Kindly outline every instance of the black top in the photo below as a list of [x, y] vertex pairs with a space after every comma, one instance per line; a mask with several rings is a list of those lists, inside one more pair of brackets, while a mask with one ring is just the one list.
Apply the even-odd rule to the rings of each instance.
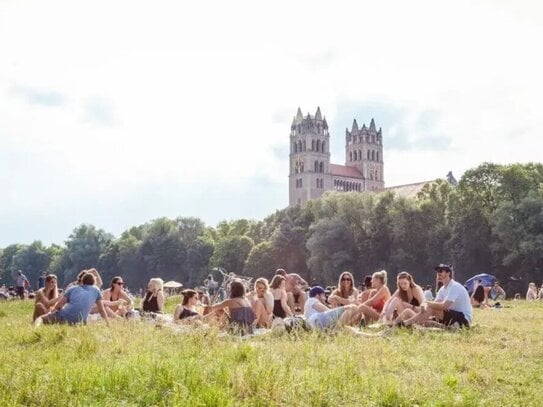
[[143, 311], [146, 312], [160, 312], [159, 308], [158, 310], [158, 305], [157, 296], [152, 296], [153, 293], [150, 291], [148, 291], [145, 296], [143, 302]]
[[410, 302], [410, 304], [414, 306], [415, 307], [421, 306], [420, 305], [420, 304], [418, 300], [417, 300], [414, 296]]
[[286, 316], [286, 314], [282, 306], [281, 301], [279, 298], [278, 300], [274, 300], [273, 315], [273, 316], [277, 317], [282, 318], [284, 319]]
[[198, 315], [199, 315], [197, 312], [190, 310], [186, 308], [183, 308], [183, 310], [180, 315], [179, 318], [179, 319], [183, 319]]

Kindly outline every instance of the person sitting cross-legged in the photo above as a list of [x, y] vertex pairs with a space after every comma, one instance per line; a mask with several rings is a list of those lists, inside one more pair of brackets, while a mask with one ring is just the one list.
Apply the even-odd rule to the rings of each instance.
[[385, 304], [381, 316], [381, 321], [388, 323], [392, 323], [395, 317], [401, 314], [406, 309], [417, 311], [420, 306], [425, 300], [422, 288], [416, 284], [412, 276], [408, 272], [402, 271], [397, 276], [397, 289]]
[[55, 305], [59, 301], [59, 297], [57, 283], [57, 279], [56, 275], [50, 274], [45, 277], [44, 287], [38, 290], [36, 295], [35, 302], [34, 312], [33, 317], [34, 322], [39, 316], [44, 315], [53, 310]]
[[415, 313], [410, 310], [406, 310], [400, 315], [399, 320], [403, 321], [404, 325], [409, 326], [414, 324], [429, 325], [435, 325], [435, 322], [447, 326], [458, 324], [461, 327], [469, 327], [472, 321], [473, 312], [469, 294], [461, 284], [454, 280], [453, 271], [451, 266], [445, 264], [441, 264], [435, 267], [438, 281], [444, 284], [437, 293], [435, 301], [428, 301], [422, 304], [419, 312]]
[[37, 318], [33, 323], [38, 327], [42, 322], [46, 324], [63, 323], [73, 324], [82, 323], [86, 324], [88, 316], [93, 305], [96, 304], [100, 314], [109, 327], [109, 322], [108, 317], [103, 305], [101, 292], [95, 285], [95, 277], [92, 273], [87, 273], [82, 276], [82, 285], [77, 285], [67, 289], [55, 306], [55, 310]]
[[354, 285], [354, 278], [351, 272], [346, 271], [342, 273], [341, 272], [338, 283], [338, 288], [333, 291], [327, 301], [334, 307], [345, 305], [354, 304], [357, 302], [358, 296], [358, 291]]

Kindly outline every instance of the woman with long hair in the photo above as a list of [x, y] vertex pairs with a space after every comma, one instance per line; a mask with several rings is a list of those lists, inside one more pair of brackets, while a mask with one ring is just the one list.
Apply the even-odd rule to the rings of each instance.
[[145, 312], [163, 313], [164, 309], [164, 301], [165, 299], [163, 291], [163, 287], [164, 283], [161, 278], [150, 278], [148, 285], [148, 290], [143, 300], [142, 305], [142, 310]]
[[424, 300], [424, 293], [421, 287], [415, 283], [414, 279], [408, 272], [402, 271], [397, 276], [397, 289], [387, 302], [383, 308], [381, 319], [384, 322], [392, 322], [394, 318], [398, 317], [404, 310], [408, 309], [416, 312]]
[[273, 295], [269, 289], [268, 280], [265, 278], [258, 278], [255, 282], [253, 292], [249, 293], [248, 297], [251, 303], [254, 312], [257, 318], [256, 326], [260, 328], [267, 328], [271, 326], [271, 321], [273, 313], [274, 301]]
[[340, 274], [338, 281], [338, 288], [333, 291], [328, 299], [328, 301], [332, 307], [337, 307], [345, 305], [354, 304], [357, 302], [358, 295], [358, 291], [355, 287], [353, 274], [347, 271]]
[[124, 289], [125, 284], [121, 276], [116, 276], [112, 279], [110, 288], [103, 291], [103, 303], [106, 308], [106, 311], [110, 317], [119, 316], [125, 316], [127, 312], [132, 310], [133, 306], [133, 299], [128, 295]]
[[35, 303], [33, 317], [34, 322], [39, 316], [44, 315], [52, 311], [54, 307], [60, 298], [58, 293], [57, 278], [55, 274], [48, 274], [45, 279], [45, 286], [36, 292]]
[[241, 281], [235, 278], [230, 285], [230, 298], [212, 306], [211, 309], [213, 313], [223, 310], [227, 311], [229, 315], [230, 327], [234, 329], [235, 332], [246, 333], [252, 333], [256, 317], [249, 301], [245, 297], [245, 287]]
[[273, 308], [273, 316], [278, 318], [293, 317], [293, 312], [287, 302], [286, 282], [286, 278], [280, 274], [276, 274], [271, 281], [270, 290], [273, 296], [274, 303]]
[[199, 303], [198, 292], [194, 290], [190, 289], [186, 289], [181, 293], [183, 297], [182, 303], [177, 305], [174, 312], [174, 321], [182, 320], [183, 322], [187, 322], [192, 321], [196, 319], [200, 319], [200, 315], [196, 309], [196, 305]]
[[386, 302], [391, 297], [390, 291], [387, 286], [387, 272], [383, 270], [372, 274], [372, 293], [368, 299], [357, 308], [363, 313], [365, 322], [368, 323], [378, 320]]

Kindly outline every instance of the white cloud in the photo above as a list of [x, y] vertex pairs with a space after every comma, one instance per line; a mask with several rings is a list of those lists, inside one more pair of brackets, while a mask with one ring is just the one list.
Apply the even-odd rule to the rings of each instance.
[[[523, 2], [521, 7], [508, 2], [338, 2], [275, 2], [264, 5], [251, 2], [204, 2], [188, 5], [177, 2], [92, 1], [11, 2], [0, 4], [0, 112], [1, 180], [10, 192], [0, 205], [0, 214], [17, 217], [35, 211], [53, 219], [73, 210], [74, 223], [82, 201], [99, 201], [94, 212], [91, 204], [80, 217], [104, 223], [100, 226], [118, 234], [122, 228], [160, 215], [197, 215], [209, 222], [246, 214], [262, 216], [287, 203], [287, 157], [279, 158], [276, 152], [287, 145], [290, 122], [298, 107], [313, 114], [318, 105], [334, 128], [333, 162], [343, 162], [343, 129], [353, 122], [336, 122], [347, 107], [359, 121], [368, 123], [373, 113], [384, 133], [386, 183], [392, 185], [443, 176], [451, 169], [457, 174], [486, 160], [504, 162], [539, 160], [543, 145], [538, 133], [543, 124], [538, 108], [543, 86], [540, 76], [543, 62], [537, 51], [543, 32], [539, 2]], [[0, 236], [0, 245], [19, 239], [42, 238], [42, 229]], [[223, 197], [230, 204], [203, 205], [198, 197], [202, 190], [212, 191], [217, 202]], [[48, 235], [57, 242], [66, 236], [65, 225]], [[401, 144], [400, 136], [409, 148], [386, 150], [387, 141]], [[250, 194], [263, 179], [275, 186]], [[123, 213], [121, 223], [107, 218], [106, 213]], [[158, 198], [146, 198], [155, 187], [161, 190]], [[430, 111], [432, 123], [421, 124]], [[170, 206], [155, 201], [169, 199]], [[388, 105], [393, 113], [383, 114]]]

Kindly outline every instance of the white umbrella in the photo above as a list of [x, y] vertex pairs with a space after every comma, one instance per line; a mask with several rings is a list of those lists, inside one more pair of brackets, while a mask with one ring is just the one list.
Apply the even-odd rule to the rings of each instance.
[[164, 287], [167, 288], [179, 288], [183, 286], [184, 285], [180, 283], [172, 280], [165, 283], [164, 282]]

